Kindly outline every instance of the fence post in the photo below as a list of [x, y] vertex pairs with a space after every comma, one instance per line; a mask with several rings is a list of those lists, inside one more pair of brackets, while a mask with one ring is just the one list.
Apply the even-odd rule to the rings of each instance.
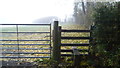
[[58, 21], [54, 21], [53, 35], [53, 46], [52, 59], [56, 62], [58, 63], [54, 66], [58, 66], [58, 65], [60, 61], [60, 54], [61, 56], [60, 52], [60, 48], [61, 40], [60, 42], [61, 38], [60, 40], [61, 35], [60, 37], [61, 33], [60, 35], [61, 31], [62, 30], [58, 29], [62, 27], [58, 27]]
[[93, 33], [92, 35], [93, 27], [95, 26], [91, 25], [90, 30], [90, 36], [89, 45], [90, 43], [89, 48], [89, 55], [91, 55], [91, 49], [96, 49], [91, 46], [94, 46], [93, 37], [92, 38]]
[[76, 66], [76, 68], [80, 66], [80, 54], [78, 50], [79, 49], [73, 49], [73, 64], [75, 68]]

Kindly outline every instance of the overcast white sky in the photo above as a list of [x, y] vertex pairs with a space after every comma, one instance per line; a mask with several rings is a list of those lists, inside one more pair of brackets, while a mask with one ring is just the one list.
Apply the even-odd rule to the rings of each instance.
[[73, 13], [73, 1], [75, 0], [0, 0], [0, 24], [7, 23], [11, 23], [9, 24], [16, 23], [22, 23], [20, 24], [27, 23], [32, 23], [33, 20], [43, 17], [50, 16], [57, 16], [61, 18], [63, 18], [67, 15], [69, 15]]

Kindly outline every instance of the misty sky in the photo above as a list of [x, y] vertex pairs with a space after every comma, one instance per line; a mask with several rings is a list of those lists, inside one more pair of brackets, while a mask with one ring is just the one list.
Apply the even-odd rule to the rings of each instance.
[[28, 23], [32, 23], [32, 21], [34, 21], [36, 19], [48, 16], [57, 16], [61, 18], [63, 18], [67, 15], [68, 16], [73, 13], [73, 1], [75, 0], [0, 0], [0, 24], [7, 23], [11, 24], [14, 23], [22, 23], [20, 24]]

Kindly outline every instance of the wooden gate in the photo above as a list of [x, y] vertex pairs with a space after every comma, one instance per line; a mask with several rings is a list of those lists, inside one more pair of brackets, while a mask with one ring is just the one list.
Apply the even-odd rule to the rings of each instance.
[[[80, 56], [85, 56], [89, 55], [89, 44], [90, 38], [91, 40], [90, 33], [92, 31], [88, 30], [69, 30], [63, 29], [59, 26], [58, 25], [58, 21], [55, 21], [54, 23], [53, 38], [53, 52], [52, 56], [53, 60], [57, 61], [58, 63], [60, 60], [61, 56], [70, 56], [74, 58], [74, 63], [75, 65], [79, 64], [80, 61], [79, 60]], [[82, 36], [75, 37], [71, 35], [73, 34], [71, 34], [68, 36], [62, 36], [62, 33], [89, 33], [89, 36], [83, 36], [81, 37]], [[62, 43], [62, 40], [88, 40], [88, 43], [79, 43], [81, 42], [74, 43], [70, 43], [72, 42], [68, 43]], [[79, 48], [79, 46], [86, 47], [87, 45], [88, 49], [83, 49]], [[69, 48], [67, 49], [63, 49], [66, 47], [70, 47], [68, 46], [72, 46], [70, 50]], [[71, 52], [71, 54], [70, 54], [66, 52]], [[85, 53], [80, 53], [83, 52]]]

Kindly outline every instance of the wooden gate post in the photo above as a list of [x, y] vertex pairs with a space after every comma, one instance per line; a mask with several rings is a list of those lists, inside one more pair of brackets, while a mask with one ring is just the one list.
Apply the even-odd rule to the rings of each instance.
[[58, 21], [54, 21], [53, 35], [53, 47], [52, 58], [56, 63], [57, 61], [57, 66], [59, 64], [60, 60], [60, 56], [61, 56], [60, 52], [60, 48], [61, 40], [60, 42], [61, 38], [60, 39], [61, 35], [60, 37], [61, 33], [60, 35], [61, 31], [60, 33], [61, 30], [59, 30]]
[[76, 66], [76, 68], [80, 66], [80, 54], [78, 50], [79, 49], [73, 49], [73, 64], [75, 68]]

